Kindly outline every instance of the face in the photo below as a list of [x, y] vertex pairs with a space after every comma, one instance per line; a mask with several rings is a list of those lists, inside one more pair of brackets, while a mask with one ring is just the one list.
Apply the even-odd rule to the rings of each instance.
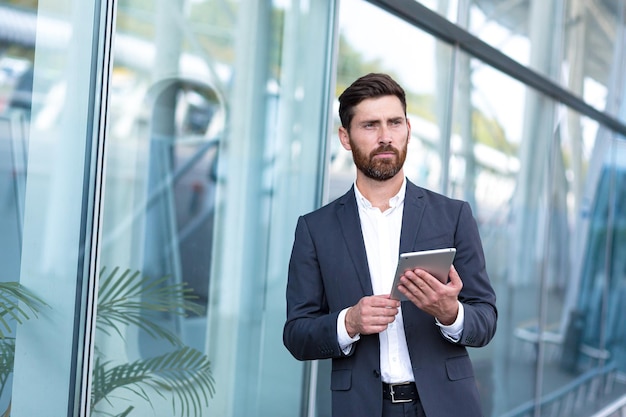
[[384, 96], [363, 100], [355, 108], [349, 131], [343, 127], [339, 127], [339, 137], [344, 148], [352, 151], [354, 161], [360, 173], [371, 179], [378, 181], [384, 181], [394, 177], [401, 170], [406, 158], [407, 148], [410, 136], [410, 124], [404, 113], [400, 100], [394, 96]]

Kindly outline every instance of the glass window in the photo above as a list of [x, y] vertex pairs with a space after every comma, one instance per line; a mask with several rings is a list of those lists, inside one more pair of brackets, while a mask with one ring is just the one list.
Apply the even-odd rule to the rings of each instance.
[[512, 58], [550, 78], [598, 109], [603, 110], [607, 108], [607, 92], [614, 81], [616, 64], [620, 58], [618, 51], [623, 48], [619, 33], [624, 24], [620, 10], [624, 5], [620, 2], [603, 0], [585, 1], [571, 0], [565, 1], [499, 2], [477, 0], [467, 3], [469, 20], [468, 31]]
[[570, 349], [568, 365], [576, 369], [587, 369], [599, 366], [613, 366], [623, 373], [626, 369], [626, 341], [623, 325], [618, 322], [618, 317], [622, 316], [626, 305], [626, 268], [623, 257], [619, 256], [626, 243], [625, 209], [624, 205], [626, 158], [626, 143], [623, 136], [617, 136], [603, 129], [597, 129], [597, 140], [589, 164], [584, 166], [588, 178], [592, 180], [585, 184], [584, 194], [581, 204], [582, 222], [583, 226], [580, 251], [582, 255], [574, 265], [574, 271], [578, 281], [575, 291], [571, 291], [568, 298], [570, 319], [568, 331], [576, 336], [578, 350]]
[[99, 30], [93, 23], [99, 21], [100, 11], [93, 2], [61, 2], [53, 0], [3, 2], [0, 8], [0, 146], [2, 213], [0, 217], [0, 259], [3, 265], [1, 315], [8, 325], [2, 332], [1, 344], [2, 362], [0, 413], [17, 417], [41, 415], [45, 403], [45, 414], [62, 416], [77, 412], [81, 398], [75, 394], [80, 391], [85, 337], [85, 302], [89, 280], [90, 263], [93, 258], [92, 235], [99, 141], [97, 127], [100, 123], [100, 84], [94, 81], [100, 72], [94, 60]]
[[[419, 185], [470, 202], [477, 218], [500, 314], [497, 336], [487, 347], [470, 351], [486, 416], [571, 415], [572, 406], [596, 410], [608, 400], [626, 394], [626, 333], [622, 324], [626, 303], [626, 138], [448, 44], [375, 6], [386, 1], [124, 0], [116, 2], [115, 28], [104, 26], [107, 1], [9, 0], [0, 2], [0, 262], [0, 310], [0, 350], [0, 413], [16, 417], [80, 415], [87, 407], [93, 416], [319, 416], [330, 416], [330, 361], [296, 362], [282, 345], [287, 267], [297, 217], [344, 193], [355, 179], [351, 156], [338, 145], [337, 96], [357, 77], [371, 71], [389, 72], [405, 86], [413, 135], [405, 168], [406, 175]], [[429, 0], [419, 2], [601, 110], [625, 121], [623, 66], [624, 2], [611, 0], [506, 2]], [[110, 86], [100, 60], [106, 31], [115, 32]], [[86, 364], [93, 354], [90, 397], [85, 394]], [[106, 142], [100, 135], [102, 105], [107, 107]], [[89, 342], [92, 309], [96, 309], [94, 347]]]
[[624, 23], [623, 2], [607, 0], [582, 1], [578, 0], [556, 1], [509, 1], [501, 2], [486, 0], [458, 1], [416, 0], [421, 5], [443, 16], [509, 57], [550, 79], [596, 108], [616, 114], [617, 110], [608, 96], [613, 90], [613, 85], [621, 76], [616, 69], [623, 66], [621, 53], [624, 49], [623, 40], [619, 34], [623, 31]]
[[[0, 193], [1, 197], [0, 234], [0, 262], [3, 266], [3, 271], [0, 281], [0, 295], [3, 300], [1, 313], [6, 325], [0, 332], [0, 347], [2, 366], [0, 393], [0, 413], [4, 414], [10, 407], [15, 354], [15, 339], [18, 321], [25, 321], [35, 318], [34, 311], [24, 308], [24, 314], [19, 314], [18, 301], [26, 302], [38, 312], [42, 305], [32, 298], [33, 303], [29, 302], [28, 293], [29, 289], [24, 288], [16, 293], [12, 293], [16, 285], [19, 285], [22, 253], [26, 183], [28, 162], [28, 145], [32, 99], [34, 33], [33, 38], [25, 45], [18, 43], [9, 43], [10, 47], [0, 51]], [[0, 6], [0, 18], [4, 30], [0, 30], [1, 41], [5, 43], [11, 34], [18, 32], [20, 28], [10, 25], [4, 26], [4, 22], [19, 12]], [[33, 23], [36, 16], [36, 9], [20, 12], [24, 19], [30, 19]], [[16, 314], [15, 319], [8, 319], [12, 314]]]
[[331, 1], [302, 2], [230, 1], [203, 0], [188, 2], [126, 0], [119, 2], [108, 130], [100, 280], [92, 396], [92, 415], [187, 415], [244, 416], [297, 415], [304, 400], [305, 366], [292, 358], [282, 344], [287, 267], [297, 216], [318, 206], [322, 188], [325, 146], [328, 92], [334, 5]]

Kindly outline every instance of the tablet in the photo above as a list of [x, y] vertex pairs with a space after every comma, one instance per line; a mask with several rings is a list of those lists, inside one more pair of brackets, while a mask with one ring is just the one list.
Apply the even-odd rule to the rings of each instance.
[[397, 289], [400, 282], [400, 277], [408, 270], [412, 270], [418, 268], [425, 270], [438, 279], [444, 284], [448, 282], [448, 276], [450, 268], [456, 252], [456, 248], [439, 249], [422, 251], [401, 254], [399, 258], [390, 298], [403, 301], [407, 298]]

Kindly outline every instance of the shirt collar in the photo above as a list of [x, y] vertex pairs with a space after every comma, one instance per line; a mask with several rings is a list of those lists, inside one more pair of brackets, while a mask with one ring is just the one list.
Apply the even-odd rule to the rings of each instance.
[[[405, 176], [402, 184], [398, 193], [394, 196], [390, 198], [389, 202], [390, 210], [398, 206], [404, 202], [406, 191], [407, 180]], [[370, 201], [362, 195], [357, 186], [356, 181], [354, 183], [354, 188], [357, 201], [360, 208], [366, 209], [370, 209], [373, 207]]]

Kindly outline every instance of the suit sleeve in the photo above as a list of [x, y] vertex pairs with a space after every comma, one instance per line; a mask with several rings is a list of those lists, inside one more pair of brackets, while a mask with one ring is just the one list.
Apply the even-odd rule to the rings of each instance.
[[464, 327], [459, 344], [475, 347], [485, 346], [493, 337], [495, 333], [497, 320], [496, 297], [487, 275], [485, 259], [477, 224], [473, 216], [469, 204], [465, 202], [461, 207], [455, 235], [455, 244], [457, 248], [457, 255], [453, 263], [463, 282], [463, 288], [459, 296], [459, 301], [464, 305]]
[[340, 348], [337, 337], [337, 319], [339, 311], [330, 313], [326, 297], [324, 283], [320, 268], [316, 247], [305, 217], [300, 217], [297, 224], [288, 272], [288, 280], [286, 292], [287, 308], [287, 317], [283, 332], [283, 341], [285, 346], [297, 360], [313, 360], [344, 356]]

